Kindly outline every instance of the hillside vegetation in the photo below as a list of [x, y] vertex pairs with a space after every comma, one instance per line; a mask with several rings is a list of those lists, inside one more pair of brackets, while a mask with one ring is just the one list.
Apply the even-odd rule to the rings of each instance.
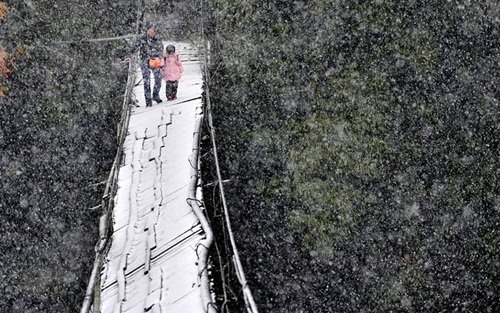
[[500, 7], [496, 1], [273, 1], [269, 2], [213, 0], [210, 38], [212, 45], [210, 85], [218, 144], [228, 201], [244, 263], [260, 312], [495, 312], [500, 310], [499, 285], [500, 262], [499, 161], [499, 29]]
[[116, 126], [120, 113], [127, 68], [120, 64], [116, 54], [124, 45], [124, 41], [104, 42], [77, 42], [84, 39], [116, 36], [133, 32], [136, 18], [135, 1], [94, 1], [88, 2], [67, 0], [63, 1], [14, 1], [0, 2], [0, 44], [7, 55], [5, 64], [10, 70], [0, 79], [0, 269], [0, 312], [79, 312], [94, 256], [94, 246], [97, 241], [97, 218], [100, 210], [88, 210], [100, 204], [105, 181], [116, 151]]
[[[148, 19], [161, 22], [162, 37], [172, 40], [198, 36], [202, 19], [211, 45], [210, 91], [224, 184], [244, 267], [261, 312], [500, 312], [500, 250], [499, 145], [500, 5], [495, 1], [359, 1], [302, 0], [292, 1], [168, 1], [146, 0]], [[116, 150], [116, 128], [127, 71], [120, 62], [125, 41], [87, 42], [80, 40], [129, 34], [135, 30], [136, 1], [27, 1], [0, 1], [0, 269], [0, 312], [78, 312], [94, 255], [99, 209], [89, 210], [99, 204], [103, 186]], [[218, 214], [220, 209], [211, 187], [204, 187], [207, 210]], [[204, 160], [203, 176], [207, 186], [213, 186], [213, 167]], [[230, 312], [237, 312], [236, 287], [228, 292]], [[224, 228], [214, 221], [218, 236]]]

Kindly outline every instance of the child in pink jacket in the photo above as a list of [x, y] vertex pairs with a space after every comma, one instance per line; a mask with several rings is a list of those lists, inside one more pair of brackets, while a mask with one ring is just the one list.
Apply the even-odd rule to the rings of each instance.
[[163, 78], [166, 82], [166, 96], [168, 101], [176, 99], [177, 90], [178, 86], [178, 82], [180, 78], [183, 71], [183, 66], [181, 61], [178, 55], [175, 51], [175, 47], [172, 45], [168, 45], [163, 53], [162, 62], [163, 66], [161, 72]]

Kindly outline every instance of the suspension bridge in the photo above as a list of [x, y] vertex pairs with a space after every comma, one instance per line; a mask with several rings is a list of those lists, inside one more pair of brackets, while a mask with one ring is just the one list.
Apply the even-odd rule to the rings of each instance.
[[[102, 204], [106, 209], [100, 221], [100, 239], [96, 247], [96, 258], [82, 308], [80, 313], [161, 312], [213, 313], [218, 311], [209, 271], [208, 252], [213, 240], [212, 231], [203, 211], [202, 194], [199, 184], [199, 147], [201, 123], [203, 119], [202, 94], [203, 78], [202, 72], [207, 69], [207, 56], [192, 44], [177, 42], [175, 45], [184, 67], [176, 101], [166, 101], [163, 83], [160, 93], [163, 102], [149, 107], [145, 105], [143, 84], [152, 82], [144, 82], [136, 62], [130, 63], [119, 134], [120, 147], [110, 174]], [[248, 313], [258, 313], [244, 275], [237, 252], [234, 251], [235, 266]], [[227, 228], [231, 231], [226, 207]], [[230, 233], [231, 243], [235, 249], [234, 237]], [[212, 123], [210, 114], [207, 122]]]

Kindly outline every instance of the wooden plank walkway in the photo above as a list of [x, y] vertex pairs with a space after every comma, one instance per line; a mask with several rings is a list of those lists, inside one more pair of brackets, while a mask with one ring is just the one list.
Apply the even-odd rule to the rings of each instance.
[[193, 161], [189, 160], [192, 150], [196, 119], [201, 118], [202, 75], [196, 49], [185, 43], [174, 43], [183, 62], [185, 71], [179, 83], [178, 99], [166, 102], [163, 81], [160, 95], [164, 102], [145, 108], [142, 77], [138, 68], [137, 85], [134, 90], [139, 106], [132, 109], [128, 133], [123, 147], [124, 155], [118, 178], [118, 189], [115, 199], [112, 242], [101, 273], [101, 313], [136, 312], [205, 312], [200, 295], [200, 280], [198, 276], [196, 247], [205, 237], [199, 221], [187, 201]]

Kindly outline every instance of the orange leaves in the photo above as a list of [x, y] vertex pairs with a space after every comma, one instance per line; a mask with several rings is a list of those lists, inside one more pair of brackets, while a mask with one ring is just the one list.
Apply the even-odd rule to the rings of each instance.
[[11, 71], [11, 70], [9, 67], [9, 66], [11, 62], [9, 59], [9, 54], [1, 45], [0, 48], [0, 72], [3, 76], [6, 79], [9, 75]]
[[[0, 74], [6, 79], [10, 73], [11, 71], [9, 67], [11, 61], [9, 59], [9, 54], [1, 45], [0, 47]], [[6, 16], [8, 12], [8, 8], [5, 2], [0, 2], [0, 19], [2, 19]], [[4, 87], [0, 85], [0, 96], [4, 95], [5, 91], [2, 87]]]
[[[9, 54], [6, 52], [4, 48], [0, 46], [0, 72], [4, 78], [7, 78], [10, 72], [10, 70], [7, 66], [6, 64], [8, 59]], [[8, 8], [6, 4], [4, 2], [0, 2], [0, 19], [2, 19], [6, 16], [8, 12]], [[5, 95], [7, 91], [7, 87], [1, 84], [0, 85], [0, 98], [5, 97]]]
[[8, 13], [8, 9], [7, 5], [3, 2], [0, 2], [0, 18], [4, 18]]
[[[12, 63], [9, 57], [10, 56], [8, 52], [1, 46], [0, 47], [0, 71], [1, 77], [2, 75], [4, 79], [7, 79], [11, 71], [12, 70], [8, 67], [12, 65]], [[7, 91], [7, 87], [2, 84], [0, 84], [0, 98], [5, 96], [5, 95]]]
[[8, 87], [3, 85], [0, 85], [0, 98], [1, 98], [5, 97], [8, 89]]

